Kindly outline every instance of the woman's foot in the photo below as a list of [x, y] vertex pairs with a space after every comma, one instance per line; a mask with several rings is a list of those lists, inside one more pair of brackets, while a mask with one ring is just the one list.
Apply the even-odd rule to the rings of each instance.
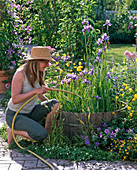
[[13, 140], [12, 129], [8, 127], [6, 131], [8, 136], [8, 144], [10, 144]]

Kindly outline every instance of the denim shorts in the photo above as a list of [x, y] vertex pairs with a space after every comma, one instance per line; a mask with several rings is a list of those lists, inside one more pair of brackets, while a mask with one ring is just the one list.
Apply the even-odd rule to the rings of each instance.
[[[36, 105], [30, 113], [18, 113], [18, 115], [16, 117], [14, 125], [14, 129], [17, 130], [26, 131], [30, 137], [36, 141], [41, 142], [48, 136], [46, 129], [38, 122], [45, 118], [49, 112], [50, 113], [55, 104], [59, 102], [53, 98], [52, 100], [50, 100], [42, 102], [41, 103]], [[6, 121], [8, 125], [10, 128], [12, 127], [12, 123], [14, 116], [16, 112], [11, 110], [8, 108], [7, 107], [6, 114]]]

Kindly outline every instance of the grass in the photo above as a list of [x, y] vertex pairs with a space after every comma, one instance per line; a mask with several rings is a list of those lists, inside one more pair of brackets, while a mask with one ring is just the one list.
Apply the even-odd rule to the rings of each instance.
[[124, 52], [127, 50], [133, 53], [134, 52], [136, 51], [135, 47], [131, 44], [110, 44], [108, 49], [110, 50], [106, 53], [108, 53], [109, 61], [113, 60], [112, 59], [112, 57], [114, 57], [114, 61], [117, 63], [121, 63], [123, 60], [124, 56]]

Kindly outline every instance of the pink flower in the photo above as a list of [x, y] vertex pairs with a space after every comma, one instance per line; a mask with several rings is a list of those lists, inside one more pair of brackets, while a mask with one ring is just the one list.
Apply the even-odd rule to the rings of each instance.
[[137, 20], [137, 15], [135, 15], [133, 19], [136, 20]]
[[125, 57], [126, 56], [130, 56], [131, 55], [131, 51], [130, 53], [128, 50], [124, 52]]
[[55, 48], [51, 48], [51, 46], [48, 46], [46, 47], [50, 49], [50, 53], [51, 52], [55, 51]]
[[129, 57], [127, 58], [133, 58], [131, 57], [136, 58], [137, 57], [135, 52], [132, 53], [128, 51], [125, 51], [124, 55], [127, 56]]
[[11, 86], [11, 83], [9, 82], [5, 85], [7, 89], [8, 88]]

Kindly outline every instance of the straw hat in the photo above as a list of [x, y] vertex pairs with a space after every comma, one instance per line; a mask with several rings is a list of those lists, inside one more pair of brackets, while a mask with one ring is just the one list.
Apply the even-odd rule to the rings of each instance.
[[55, 61], [51, 56], [50, 49], [48, 47], [40, 46], [35, 46], [37, 47], [33, 47], [31, 51], [31, 55], [26, 59], [25, 60], [25, 61], [32, 60], [36, 60], [41, 59], [46, 60]]

